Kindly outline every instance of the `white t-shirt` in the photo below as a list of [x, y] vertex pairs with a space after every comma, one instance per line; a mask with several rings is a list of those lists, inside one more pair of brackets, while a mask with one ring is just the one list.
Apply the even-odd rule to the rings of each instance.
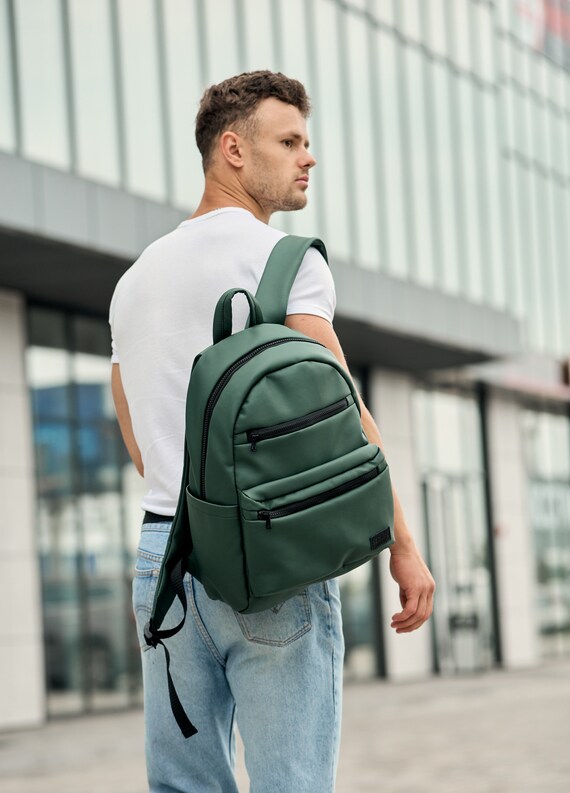
[[[142, 502], [143, 509], [167, 516], [175, 515], [182, 473], [186, 394], [192, 365], [196, 355], [212, 343], [212, 326], [215, 307], [219, 298], [228, 288], [241, 287], [255, 293], [271, 250], [284, 233], [261, 222], [245, 209], [231, 207], [216, 210], [196, 218], [183, 221], [176, 229], [149, 245], [118, 282], [111, 301], [109, 318], [112, 336], [112, 363], [120, 363], [121, 377], [129, 408], [135, 438], [141, 452], [148, 490]], [[320, 316], [332, 322], [336, 301], [333, 279], [329, 267], [320, 253], [312, 248], [306, 253], [290, 293], [287, 313], [305, 313]], [[237, 295], [232, 302], [234, 331], [244, 327], [248, 312], [245, 297]]]

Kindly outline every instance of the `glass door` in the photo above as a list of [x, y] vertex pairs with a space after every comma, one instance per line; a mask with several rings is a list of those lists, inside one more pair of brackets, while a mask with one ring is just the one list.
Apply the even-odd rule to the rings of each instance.
[[491, 599], [491, 579], [487, 556], [487, 542], [482, 502], [481, 483], [473, 478], [433, 473], [423, 481], [425, 519], [429, 535], [430, 567], [437, 583], [436, 601], [433, 618], [434, 655], [436, 670], [443, 674], [475, 671], [490, 668], [494, 661], [494, 644]]
[[496, 659], [496, 635], [494, 618], [492, 568], [490, 554], [479, 408], [476, 398], [468, 393], [420, 389], [415, 394], [414, 415], [420, 473], [422, 485], [424, 518], [428, 543], [428, 562], [437, 586], [431, 623], [435, 671], [446, 675], [485, 669], [493, 666]]

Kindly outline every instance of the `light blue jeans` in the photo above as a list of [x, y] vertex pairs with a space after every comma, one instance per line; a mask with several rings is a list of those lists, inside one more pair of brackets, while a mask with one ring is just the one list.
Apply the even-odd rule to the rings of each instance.
[[[199, 581], [187, 576], [188, 615], [182, 632], [165, 641], [171, 656], [171, 672], [182, 704], [199, 733], [185, 740], [172, 715], [168, 693], [164, 649], [147, 647], [142, 634], [152, 606], [159, 569], [171, 523], [143, 524], [133, 586], [133, 601], [142, 656], [145, 714], [145, 746], [150, 793], [238, 793], [233, 771], [235, 756], [234, 720], [238, 725], [245, 746], [245, 761], [250, 780], [250, 793], [333, 793], [340, 737], [343, 656], [344, 650], [338, 582], [334, 580], [310, 586], [299, 595], [274, 608], [257, 614], [241, 615], [222, 602], [209, 599]], [[181, 619], [182, 609], [177, 599], [162, 627], [171, 627]]]

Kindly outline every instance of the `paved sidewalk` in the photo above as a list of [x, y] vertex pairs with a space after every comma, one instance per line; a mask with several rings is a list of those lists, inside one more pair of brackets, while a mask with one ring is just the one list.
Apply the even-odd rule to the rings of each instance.
[[[396, 684], [379, 682], [346, 685], [342, 748], [336, 793], [570, 793], [570, 662], [555, 662], [533, 670], [510, 672], [496, 671], [479, 676]], [[142, 717], [140, 711], [55, 721], [39, 729], [0, 734], [0, 793], [144, 793], [146, 789], [142, 748]], [[241, 792], [249, 790], [240, 752], [238, 774]]]

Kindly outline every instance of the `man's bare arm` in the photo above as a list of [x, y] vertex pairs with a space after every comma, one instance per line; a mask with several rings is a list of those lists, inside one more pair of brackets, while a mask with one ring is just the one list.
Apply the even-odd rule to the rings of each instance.
[[112, 367], [111, 381], [112, 393], [116, 412], [119, 425], [124, 442], [132, 461], [141, 477], [144, 477], [144, 469], [141, 454], [134, 436], [128, 404], [123, 388], [120, 371], [120, 365], [115, 363]]
[[[400, 587], [400, 601], [404, 610], [392, 616], [392, 625], [398, 633], [415, 630], [427, 620], [433, 611], [433, 596], [435, 589], [435, 583], [419, 552], [406, 524], [402, 508], [396, 492], [393, 487], [394, 507], [394, 523], [395, 543], [390, 547], [391, 557], [390, 565], [392, 575]], [[350, 375], [347, 363], [338, 338], [331, 323], [320, 317], [308, 314], [292, 314], [287, 316], [285, 322], [286, 326], [317, 340], [331, 350], [337, 359]], [[369, 441], [378, 445], [385, 452], [379, 430], [371, 414], [358, 394], [361, 410], [361, 422], [365, 433]]]

